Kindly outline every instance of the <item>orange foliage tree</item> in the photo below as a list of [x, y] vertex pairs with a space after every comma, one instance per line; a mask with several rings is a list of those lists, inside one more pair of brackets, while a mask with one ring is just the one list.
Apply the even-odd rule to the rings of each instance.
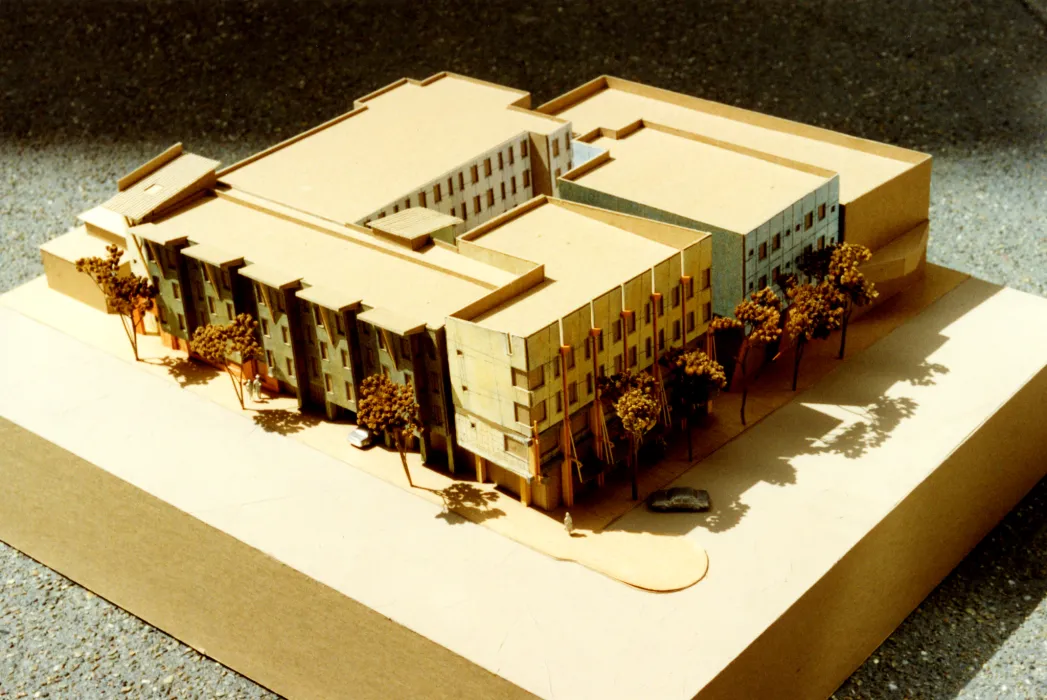
[[372, 375], [365, 378], [361, 384], [357, 416], [359, 423], [372, 431], [388, 434], [392, 439], [401, 458], [403, 468], [409, 485], [413, 488], [413, 482], [409, 470], [406, 457], [408, 437], [416, 432], [420, 432], [423, 428], [420, 417], [420, 407], [415, 401], [413, 388], [409, 385], [398, 385], [383, 375]]
[[800, 363], [807, 342], [814, 339], [827, 339], [833, 331], [840, 328], [843, 320], [845, 300], [842, 294], [826, 280], [816, 284], [793, 285], [788, 289], [787, 294], [792, 302], [786, 314], [785, 331], [795, 342], [794, 371], [791, 390], [796, 391]]
[[245, 408], [244, 397], [244, 384], [234, 376], [230, 367], [229, 355], [238, 353], [242, 368], [249, 362], [256, 359], [261, 352], [261, 348], [257, 340], [258, 323], [249, 314], [240, 314], [230, 323], [223, 325], [208, 325], [199, 327], [194, 331], [191, 342], [192, 351], [211, 363], [223, 366], [231, 380], [242, 410]]
[[710, 329], [714, 332], [734, 328], [742, 329], [744, 337], [736, 363], [735, 375], [740, 371], [743, 388], [743, 393], [740, 411], [742, 424], [746, 425], [745, 410], [749, 385], [747, 374], [747, 360], [752, 348], [761, 348], [778, 340], [781, 335], [781, 300], [769, 286], [752, 293], [750, 298], [742, 301], [735, 307], [734, 318], [718, 317], [710, 323]]
[[716, 394], [726, 386], [726, 376], [723, 367], [701, 350], [695, 349], [690, 351], [673, 353], [669, 359], [672, 370], [671, 380], [673, 385], [673, 401], [681, 408], [683, 428], [687, 434], [688, 446], [688, 460], [693, 459], [693, 446], [689, 420], [700, 406], [708, 404]]
[[157, 290], [150, 280], [144, 277], [133, 275], [122, 275], [118, 273], [123, 252], [117, 245], [108, 245], [106, 258], [94, 257], [78, 259], [75, 264], [77, 272], [86, 273], [101, 290], [110, 308], [119, 315], [134, 354], [135, 360], [139, 362], [138, 339], [136, 329], [136, 322], [144, 317], [145, 312], [150, 309], [157, 294]]
[[645, 434], [657, 425], [661, 412], [660, 405], [651, 392], [640, 386], [636, 386], [626, 390], [615, 402], [615, 410], [621, 421], [623, 429], [629, 437], [632, 487], [632, 500], [638, 500], [638, 450]]
[[841, 294], [844, 300], [840, 348], [838, 356], [841, 360], [844, 356], [847, 330], [850, 318], [855, 308], [871, 303], [879, 295], [873, 284], [867, 280], [859, 269], [861, 265], [871, 259], [871, 251], [863, 245], [843, 243], [833, 249], [825, 280]]

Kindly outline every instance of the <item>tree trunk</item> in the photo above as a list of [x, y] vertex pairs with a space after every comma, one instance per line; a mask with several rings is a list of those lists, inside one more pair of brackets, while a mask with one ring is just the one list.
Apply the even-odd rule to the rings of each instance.
[[233, 385], [234, 390], [242, 409], [245, 410], [245, 405], [244, 401], [242, 379], [239, 383], [231, 371], [228, 362], [225, 362], [225, 369]]
[[406, 447], [405, 440], [402, 433], [398, 432], [394, 438], [396, 445], [409, 486], [413, 489], [413, 482], [410, 474], [406, 457]]
[[798, 373], [802, 358], [802, 356], [806, 342], [801, 335], [797, 342], [795, 355], [794, 372], [792, 383], [792, 391], [796, 391], [798, 378]]
[[746, 347], [741, 359], [740, 367], [743, 386], [743, 392], [740, 413], [741, 421], [743, 426], [746, 425], [745, 410], [747, 400], [748, 388], [748, 381], [746, 377], [746, 369], [748, 353], [748, 347]]
[[140, 361], [139, 358], [137, 342], [137, 335], [135, 332], [134, 327], [133, 316], [130, 321], [131, 325], [130, 332], [128, 329], [128, 321], [126, 316], [122, 314], [119, 314], [122, 326], [132, 348], [134, 356], [136, 362]]
[[845, 313], [841, 330], [841, 341], [838, 359], [843, 359], [845, 354], [846, 336], [850, 317], [853, 309], [849, 308], [847, 312]]
[[634, 437], [630, 437], [630, 457], [632, 465], [631, 473], [632, 481], [632, 500], [638, 500], [638, 445], [636, 440]]
[[693, 444], [692, 435], [689, 423], [689, 416], [684, 416], [682, 419], [683, 428], [687, 435], [688, 457], [689, 462], [693, 460]]

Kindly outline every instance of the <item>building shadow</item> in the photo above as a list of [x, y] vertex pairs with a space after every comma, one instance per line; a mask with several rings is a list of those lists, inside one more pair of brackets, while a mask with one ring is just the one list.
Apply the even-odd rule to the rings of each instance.
[[458, 481], [440, 490], [424, 489], [439, 496], [444, 508], [436, 517], [443, 520], [451, 525], [457, 525], [469, 521], [476, 523], [483, 523], [484, 521], [505, 516], [505, 512], [499, 508], [493, 507], [500, 497], [499, 493], [481, 488], [472, 482], [464, 481]]
[[297, 410], [279, 409], [260, 409], [255, 412], [252, 418], [255, 425], [267, 432], [283, 435], [292, 435], [310, 427], [316, 426], [322, 422], [320, 418]]
[[169, 375], [183, 388], [192, 386], [205, 385], [220, 374], [220, 370], [210, 365], [200, 362], [196, 362], [188, 358], [167, 356], [159, 359], [149, 358], [142, 360], [148, 364], [164, 367]]

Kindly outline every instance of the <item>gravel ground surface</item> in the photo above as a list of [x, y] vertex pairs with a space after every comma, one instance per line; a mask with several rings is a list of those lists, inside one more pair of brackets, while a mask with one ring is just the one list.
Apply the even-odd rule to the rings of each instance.
[[[625, 3], [458, 3], [90, 2], [3, 0], [0, 4], [0, 292], [42, 273], [36, 245], [70, 227], [76, 214], [112, 196], [116, 179], [178, 140], [194, 151], [229, 163], [348, 109], [353, 99], [405, 75], [419, 78], [446, 69], [530, 90], [538, 104], [604, 72], [935, 154], [930, 260], [1033, 293], [1047, 294], [1047, 6], [1045, 0], [808, 2]], [[1042, 482], [836, 693], [836, 698], [1047, 698], [1047, 482]], [[99, 697], [163, 695], [185, 697], [270, 697], [269, 693], [0, 543], [0, 697]]]

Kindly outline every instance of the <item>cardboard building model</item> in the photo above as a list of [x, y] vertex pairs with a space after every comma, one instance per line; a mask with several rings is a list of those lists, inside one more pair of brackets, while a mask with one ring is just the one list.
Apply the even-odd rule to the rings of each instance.
[[802, 253], [844, 240], [891, 251], [868, 266], [872, 281], [889, 286], [917, 273], [926, 247], [930, 157], [610, 78], [599, 79], [532, 112], [527, 93], [443, 72], [424, 81], [402, 80], [356, 101], [354, 110], [225, 169], [176, 145], [126, 177], [111, 200], [79, 216], [84, 225], [41, 246], [50, 286], [93, 305], [105, 304], [95, 287], [73, 269], [76, 261], [114, 242], [126, 249], [131, 271], [151, 277], [159, 291], [155, 318], [167, 346], [187, 351], [195, 328], [229, 322], [244, 312], [259, 320], [262, 351], [258, 368], [268, 389], [296, 396], [300, 407], [337, 418], [354, 416], [362, 378], [379, 373], [413, 387], [426, 429], [417, 440], [424, 462], [471, 470], [546, 510], [573, 503], [574, 488], [606, 438], [597, 385], [600, 376], [649, 369], [672, 348], [706, 347], [712, 315], [729, 315], [740, 300], [795, 270]]
[[[285, 696], [306, 697], [492, 697], [652, 698], [827, 697], [1044, 474], [1045, 439], [1034, 424], [1047, 408], [1047, 322], [1047, 301], [926, 263], [931, 156], [604, 76], [535, 109], [524, 92], [444, 72], [423, 81], [402, 80], [356, 101], [352, 111], [229, 167], [174, 146], [119, 181], [114, 198], [80, 215], [80, 225], [41, 247], [46, 275], [0, 297], [0, 341], [0, 395], [0, 538], [149, 622]], [[734, 305], [794, 272], [805, 254], [842, 242], [872, 250], [860, 271], [879, 291], [875, 307], [851, 329], [845, 359], [826, 343], [812, 343], [798, 392], [789, 389], [797, 363], [767, 361], [752, 387], [748, 425], [737, 416], [743, 393], [732, 387], [700, 421], [694, 458], [675, 442], [638, 474], [644, 495], [665, 487], [708, 490], [708, 512], [668, 515], [636, 507], [615, 464], [623, 460], [602, 377], [648, 370], [660, 386], [662, 360], [679, 350], [703, 349], [727, 365]], [[381, 375], [412, 392], [423, 425], [405, 455], [351, 445], [364, 379]], [[154, 312], [134, 319], [148, 352], [132, 366], [111, 302], [75, 264], [115, 245], [124, 251], [118, 274], [147, 277], [157, 289]], [[211, 367], [187, 360], [194, 332], [233, 321], [257, 330], [257, 357], [228, 375], [261, 376], [267, 397], [234, 404]]]

